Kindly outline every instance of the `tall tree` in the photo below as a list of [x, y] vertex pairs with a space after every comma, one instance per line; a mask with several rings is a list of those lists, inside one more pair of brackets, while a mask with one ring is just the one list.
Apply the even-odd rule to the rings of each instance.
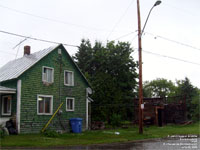
[[[123, 118], [127, 118], [129, 112], [132, 112], [130, 105], [125, 104], [131, 104], [134, 96], [134, 92], [136, 88], [136, 83], [137, 85], [136, 79], [138, 76], [136, 72], [137, 67], [137, 63], [133, 59], [131, 56], [133, 49], [131, 48], [129, 43], [125, 42], [119, 42], [116, 44], [112, 41], [107, 43], [105, 46], [100, 42], [96, 41], [93, 47], [91, 45], [89, 40], [82, 40], [79, 49], [74, 58], [83, 73], [87, 76], [89, 80], [92, 85], [93, 90], [95, 91], [92, 96], [95, 101], [93, 103], [93, 107], [92, 109], [94, 117], [105, 120], [110, 121], [110, 117], [113, 114], [121, 114]], [[123, 106], [127, 106], [126, 108]]]
[[162, 97], [171, 96], [175, 94], [175, 90], [176, 88], [174, 84], [171, 80], [163, 79], [164, 78], [160, 78], [150, 81], [148, 81], [144, 82], [143, 90], [144, 92], [144, 97]]
[[[199, 110], [200, 106], [200, 96], [199, 90], [198, 88], [193, 86], [188, 78], [187, 77], [183, 80], [177, 80], [175, 85], [172, 81], [160, 78], [156, 79], [157, 80], [147, 81], [145, 82], [143, 88], [144, 97], [164, 97], [168, 96], [169, 97], [178, 96], [182, 96], [186, 98], [186, 102], [187, 116], [188, 119], [199, 120], [200, 114]], [[172, 98], [167, 100], [171, 101], [176, 100]]]
[[186, 116], [190, 119], [194, 118], [195, 120], [195, 117], [193, 117], [195, 113], [200, 113], [200, 112], [197, 112], [199, 107], [199, 90], [198, 88], [193, 86], [188, 78], [187, 77], [183, 80], [179, 80], [177, 82], [176, 80], [177, 86], [176, 94], [179, 95], [184, 95], [186, 98], [187, 109], [188, 115]]

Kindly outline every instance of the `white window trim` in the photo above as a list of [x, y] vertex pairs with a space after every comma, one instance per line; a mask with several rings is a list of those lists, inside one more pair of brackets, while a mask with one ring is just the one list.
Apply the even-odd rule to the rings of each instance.
[[[66, 111], [75, 111], [75, 98], [71, 97], [66, 97]], [[68, 109], [67, 106], [67, 101], [68, 99], [72, 99], [73, 101], [73, 109]]]
[[[37, 115], [52, 115], [53, 113], [53, 95], [44, 95], [38, 94], [37, 97]], [[38, 98], [40, 97], [50, 97], [51, 99], [51, 104], [50, 113], [39, 113], [39, 108], [38, 110], [39, 103]]]
[[[64, 71], [64, 85], [67, 86], [74, 86], [74, 72], [73, 71], [65, 70]], [[65, 73], [68, 72], [72, 73], [72, 85], [68, 84], [65, 83]]]
[[[54, 81], [54, 68], [45, 66], [43, 66], [42, 69], [42, 81], [46, 83], [53, 83]], [[52, 69], [52, 82], [45, 81], [44, 78], [44, 68], [51, 69]]]
[[5, 116], [10, 116], [11, 115], [12, 107], [11, 109], [12, 104], [11, 106], [12, 100], [10, 100], [10, 113], [4, 113], [4, 106], [3, 108], [4, 104], [4, 98], [7, 97], [8, 98], [9, 97], [13, 98], [9, 95], [5, 96], [2, 96], [2, 115]]

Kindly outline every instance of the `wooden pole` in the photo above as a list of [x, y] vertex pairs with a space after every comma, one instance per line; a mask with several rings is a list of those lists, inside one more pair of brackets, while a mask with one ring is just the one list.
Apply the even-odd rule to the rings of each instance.
[[139, 49], [138, 47], [139, 59], [139, 133], [142, 134], [143, 134], [143, 108], [142, 110], [141, 106], [143, 103], [143, 93], [142, 88], [143, 90], [142, 83], [142, 49], [141, 34], [141, 27], [140, 12], [140, 7], [139, 0], [137, 0], [137, 8], [138, 24], [138, 45]]

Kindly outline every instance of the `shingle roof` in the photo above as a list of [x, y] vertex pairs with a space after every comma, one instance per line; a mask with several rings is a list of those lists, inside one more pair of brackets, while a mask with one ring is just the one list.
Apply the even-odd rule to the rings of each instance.
[[45, 56], [57, 47], [58, 46], [54, 46], [49, 48], [33, 53], [33, 54], [23, 56], [23, 57], [9, 62], [1, 68], [0, 69], [0, 82], [17, 78], [28, 69], [35, 64]]

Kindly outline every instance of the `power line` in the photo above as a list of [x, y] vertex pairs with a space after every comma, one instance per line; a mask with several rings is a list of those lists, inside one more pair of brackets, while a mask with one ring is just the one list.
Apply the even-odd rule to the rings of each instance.
[[114, 41], [128, 36], [136, 32], [135, 30], [135, 32], [131, 32], [121, 36], [115, 39], [114, 40]]
[[17, 59], [17, 56], [21, 45], [19, 45], [17, 51], [16, 56], [15, 54], [15, 59]]
[[148, 34], [154, 37], [154, 39], [160, 38], [168, 41], [171, 42], [184, 46], [194, 49], [200, 51], [200, 48], [198, 48], [194, 46], [181, 42], [174, 40], [171, 39], [163, 36], [157, 35], [151, 34], [153, 33], [145, 32], [145, 34]]
[[193, 62], [186, 60], [174, 57], [169, 56], [156, 53], [150, 52], [151, 51], [142, 50], [143, 52], [154, 55], [161, 57], [163, 57], [175, 60], [180, 61], [187, 63], [188, 63], [200, 66], [200, 64], [195, 62]]
[[17, 52], [15, 58], [16, 59], [21, 45], [23, 42], [27, 40], [27, 38], [26, 38], [21, 41], [15, 46], [12, 48], [14, 49], [18, 46]]
[[49, 21], [53, 22], [60, 23], [68, 25], [75, 26], [80, 28], [84, 28], [88, 30], [105, 31], [109, 31], [108, 30], [95, 28], [94, 27], [90, 27], [82, 25], [80, 25], [68, 22], [55, 19], [51, 18], [49, 18], [33, 14], [23, 11], [11, 8], [1, 5], [0, 6], [2, 8], [7, 9], [11, 11], [26, 15], [31, 16], [37, 18], [38, 18]]
[[[38, 41], [49, 43], [57, 44], [61, 44], [61, 42], [58, 42], [46, 40], [32, 37], [30, 37], [18, 34], [5, 31], [0, 30], [0, 32], [6, 34], [16, 36], [25, 38]], [[62, 43], [63, 45], [73, 47], [78, 47], [80, 46], [68, 44]]]
[[13, 47], [14, 50], [17, 46], [18, 46], [22, 44], [23, 42], [27, 40], [27, 38], [24, 39], [18, 43], [18, 44]]
[[132, 0], [130, 4], [128, 6], [125, 11], [119, 19], [115, 24], [112, 29], [110, 33], [109, 34], [106, 39], [108, 39], [114, 31], [117, 26], [121, 21], [126, 14], [128, 10], [132, 4], [134, 0]]

